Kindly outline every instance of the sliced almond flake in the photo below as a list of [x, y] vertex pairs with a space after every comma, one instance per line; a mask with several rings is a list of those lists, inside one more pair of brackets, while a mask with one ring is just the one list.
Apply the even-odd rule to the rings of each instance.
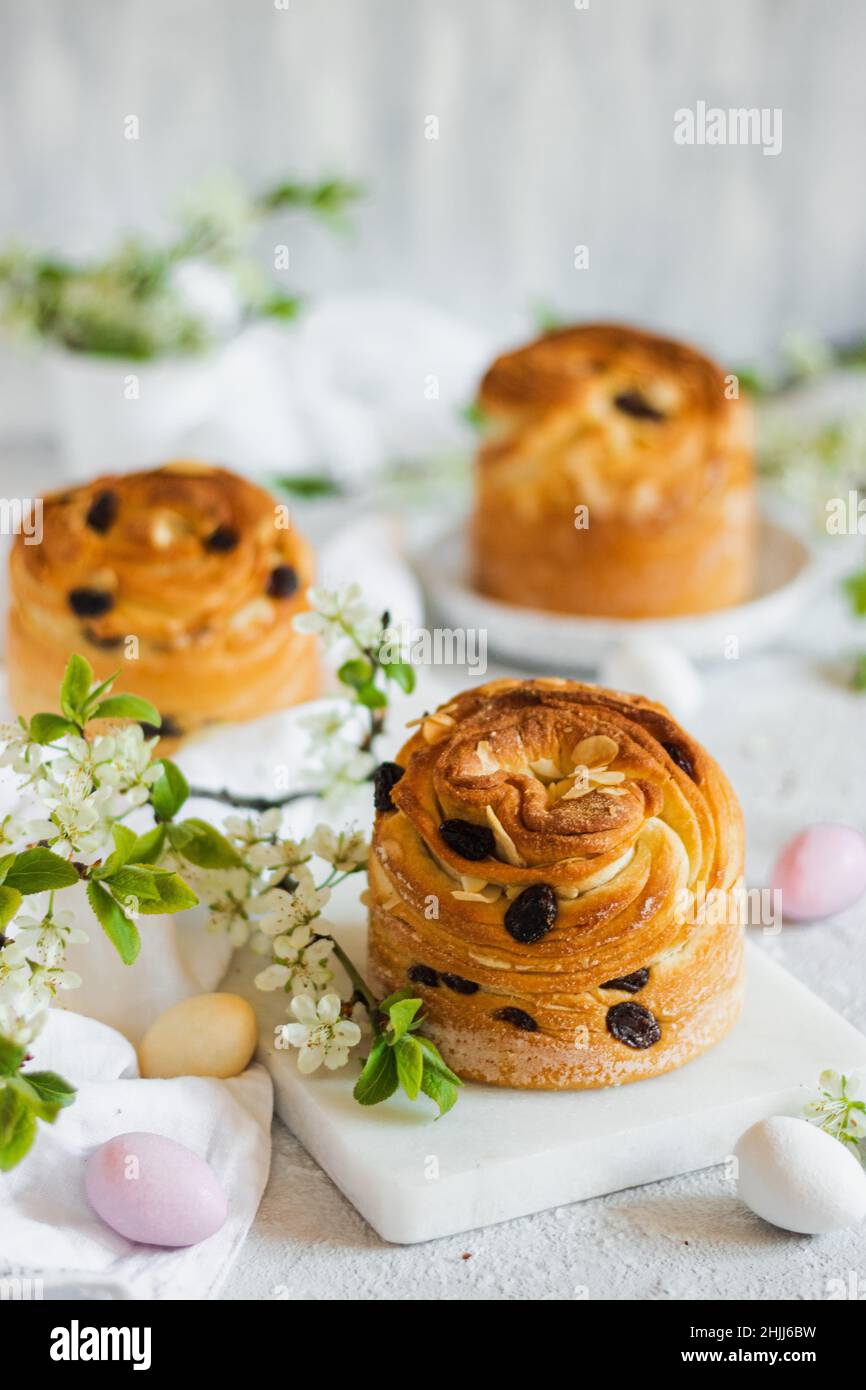
[[502, 891], [500, 887], [496, 885], [490, 885], [485, 891], [473, 892], [458, 890], [452, 890], [451, 896], [460, 901], [478, 901], [489, 905], [497, 901]]
[[472, 893], [477, 893], [482, 891], [489, 885], [489, 880], [480, 877], [467, 875], [460, 875], [462, 890]]
[[623, 782], [627, 779], [625, 773], [618, 771], [599, 770], [591, 769], [590, 774], [591, 780], [597, 784], [601, 785], [618, 784]]
[[497, 846], [506, 862], [516, 867], [525, 867], [525, 862], [519, 853], [512, 838], [504, 828], [490, 805], [485, 808], [488, 823], [493, 832]]
[[470, 959], [478, 963], [493, 969], [508, 970], [512, 968], [510, 962], [500, 960], [496, 958], [492, 958], [471, 952], [469, 952]]
[[605, 787], [598, 788], [600, 794], [607, 796], [620, 797], [628, 795], [627, 788], [612, 786], [607, 786]]
[[574, 763], [578, 764], [582, 763], [590, 767], [603, 767], [615, 759], [619, 752], [619, 747], [613, 739], [604, 734], [589, 736], [580, 741], [572, 750], [571, 756]]
[[565, 792], [559, 799], [563, 801], [572, 801], [580, 799], [596, 789], [592, 786], [576, 782], [569, 791]]
[[400, 901], [399, 895], [394, 894], [381, 904], [382, 909], [385, 911], [389, 911], [397, 905]]
[[555, 781], [561, 777], [561, 769], [550, 758], [542, 758], [536, 760], [529, 764], [530, 769], [541, 781]]
[[454, 720], [451, 716], [439, 713], [427, 717], [421, 727], [422, 736], [427, 743], [432, 744], [437, 742], [446, 737], [455, 724]]
[[480, 775], [488, 775], [501, 770], [499, 763], [491, 751], [489, 742], [484, 740], [477, 743], [475, 753], [480, 765]]
[[570, 901], [575, 899], [580, 896], [580, 888], [573, 886], [559, 886], [554, 889], [557, 898], [564, 901]]

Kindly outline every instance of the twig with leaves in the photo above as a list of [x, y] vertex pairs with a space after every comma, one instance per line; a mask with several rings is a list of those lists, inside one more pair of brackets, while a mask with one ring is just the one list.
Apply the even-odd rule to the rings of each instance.
[[[370, 1051], [353, 1094], [362, 1105], [377, 1104], [401, 1088], [412, 1101], [424, 1093], [444, 1113], [454, 1104], [460, 1082], [422, 1032], [421, 1002], [407, 988], [380, 1001], [321, 914], [335, 886], [365, 869], [370, 845], [362, 831], [320, 825], [300, 843], [282, 834], [282, 807], [270, 807], [257, 819], [229, 816], [221, 830], [202, 818], [180, 816], [191, 790], [178, 764], [154, 755], [158, 737], [146, 737], [141, 725], [160, 727], [159, 712], [136, 695], [111, 693], [116, 676], [97, 684], [86, 659], [72, 655], [63, 678], [58, 709], [0, 728], [0, 766], [12, 768], [30, 809], [0, 819], [0, 1171], [21, 1161], [35, 1139], [38, 1121], [51, 1123], [74, 1098], [74, 1087], [55, 1074], [28, 1070], [29, 1052], [56, 994], [82, 982], [65, 964], [68, 945], [87, 940], [79, 909], [63, 911], [61, 893], [84, 882], [88, 907], [126, 965], [133, 965], [141, 946], [139, 919], [205, 905], [207, 927], [270, 958], [255, 980], [260, 989], [286, 993], [291, 1022], [277, 1028], [278, 1046], [298, 1047], [301, 1071], [344, 1066], [366, 1031], [371, 1037]], [[328, 711], [329, 732], [322, 749], [339, 785], [368, 779], [374, 763], [372, 747], [382, 728], [391, 682], [410, 690], [414, 677], [406, 664], [385, 658], [386, 615], [373, 621], [354, 587], [342, 595], [320, 594], [305, 626], [322, 633], [340, 654], [340, 680], [357, 698], [344, 704], [354, 717], [358, 705], [371, 716], [359, 743], [345, 736], [345, 715]], [[331, 962], [340, 962], [349, 980], [349, 998], [340, 997]], [[326, 867], [318, 876], [310, 866], [319, 861]]]

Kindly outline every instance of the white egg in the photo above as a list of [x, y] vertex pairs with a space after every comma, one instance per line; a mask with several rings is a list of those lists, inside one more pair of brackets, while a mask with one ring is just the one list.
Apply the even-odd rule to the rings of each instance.
[[601, 664], [600, 683], [610, 688], [644, 696], [666, 705], [678, 719], [686, 720], [696, 712], [702, 700], [702, 682], [690, 659], [675, 646], [647, 637], [636, 637], [625, 639], [607, 654]]
[[782, 1229], [803, 1234], [820, 1234], [860, 1223], [866, 1215], [866, 1174], [856, 1155], [844, 1147], [842, 1143], [803, 1119], [778, 1116], [757, 1122], [742, 1135], [733, 1152], [738, 1161], [738, 1192], [742, 1201], [759, 1216]]

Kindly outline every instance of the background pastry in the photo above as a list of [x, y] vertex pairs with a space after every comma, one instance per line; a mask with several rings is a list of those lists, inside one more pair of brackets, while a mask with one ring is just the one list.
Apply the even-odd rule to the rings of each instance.
[[474, 581], [480, 591], [511, 603], [558, 611], [634, 618], [696, 613], [736, 604], [748, 597], [753, 577], [755, 526], [750, 413], [744, 401], [730, 398], [732, 387], [720, 368], [688, 346], [627, 327], [590, 325], [558, 330], [496, 360], [481, 382], [478, 403], [489, 429], [477, 456], [472, 542]]
[[462, 694], [426, 718], [392, 764], [383, 764], [376, 777], [377, 813], [370, 867], [370, 974], [383, 994], [408, 984], [424, 999], [425, 1027], [453, 1069], [467, 1079], [538, 1090], [610, 1086], [662, 1073], [689, 1061], [725, 1036], [739, 1014], [742, 996], [742, 820], [735, 794], [718, 766], [659, 704], [571, 681], [496, 681]]
[[29, 546], [18, 536], [11, 552], [8, 663], [12, 708], [25, 714], [54, 707], [67, 656], [74, 650], [87, 657], [100, 679], [120, 670], [117, 686], [150, 699], [163, 714], [165, 735], [179, 737], [213, 721], [250, 719], [314, 696], [318, 685], [315, 639], [294, 631], [292, 617], [307, 606], [304, 594], [312, 578], [311, 550], [267, 491], [225, 470], [192, 461], [176, 461], [156, 470], [100, 479], [44, 498], [42, 544]]

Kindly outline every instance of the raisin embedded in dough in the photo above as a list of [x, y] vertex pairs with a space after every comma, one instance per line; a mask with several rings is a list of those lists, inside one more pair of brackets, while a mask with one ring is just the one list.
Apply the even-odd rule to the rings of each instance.
[[625, 1001], [614, 1005], [607, 1011], [606, 1022], [608, 1030], [617, 1040], [634, 1049], [645, 1049], [651, 1047], [661, 1039], [661, 1031], [658, 1023], [652, 1012], [644, 1006], [632, 1001]]
[[540, 940], [553, 926], [557, 916], [558, 904], [555, 892], [549, 885], [537, 884], [527, 888], [512, 901], [505, 914], [505, 927], [514, 939], [523, 944], [531, 944]]
[[509, 1024], [523, 1031], [532, 1032], [538, 1031], [538, 1024], [533, 1017], [520, 1008], [512, 1006], [508, 1006], [495, 1011], [493, 1017]]
[[450, 819], [443, 822], [439, 828], [441, 837], [447, 846], [466, 860], [477, 861], [493, 857], [495, 849], [495, 839], [491, 828], [459, 819]]
[[391, 798], [392, 789], [403, 776], [405, 769], [395, 762], [385, 761], [376, 768], [373, 775], [374, 805], [377, 811], [385, 812], [396, 809]]
[[407, 972], [408, 977], [412, 982], [421, 984], [430, 987], [438, 987], [439, 983], [439, 976], [437, 971], [431, 967], [423, 964], [415, 964], [410, 967]]
[[642, 968], [625, 976], [614, 978], [603, 983], [599, 988], [606, 989], [616, 989], [626, 991], [630, 993], [636, 993], [646, 985], [649, 977], [649, 968]]
[[70, 591], [67, 597], [70, 608], [80, 617], [93, 617], [100, 616], [110, 611], [114, 605], [114, 599], [113, 594], [83, 586]]

